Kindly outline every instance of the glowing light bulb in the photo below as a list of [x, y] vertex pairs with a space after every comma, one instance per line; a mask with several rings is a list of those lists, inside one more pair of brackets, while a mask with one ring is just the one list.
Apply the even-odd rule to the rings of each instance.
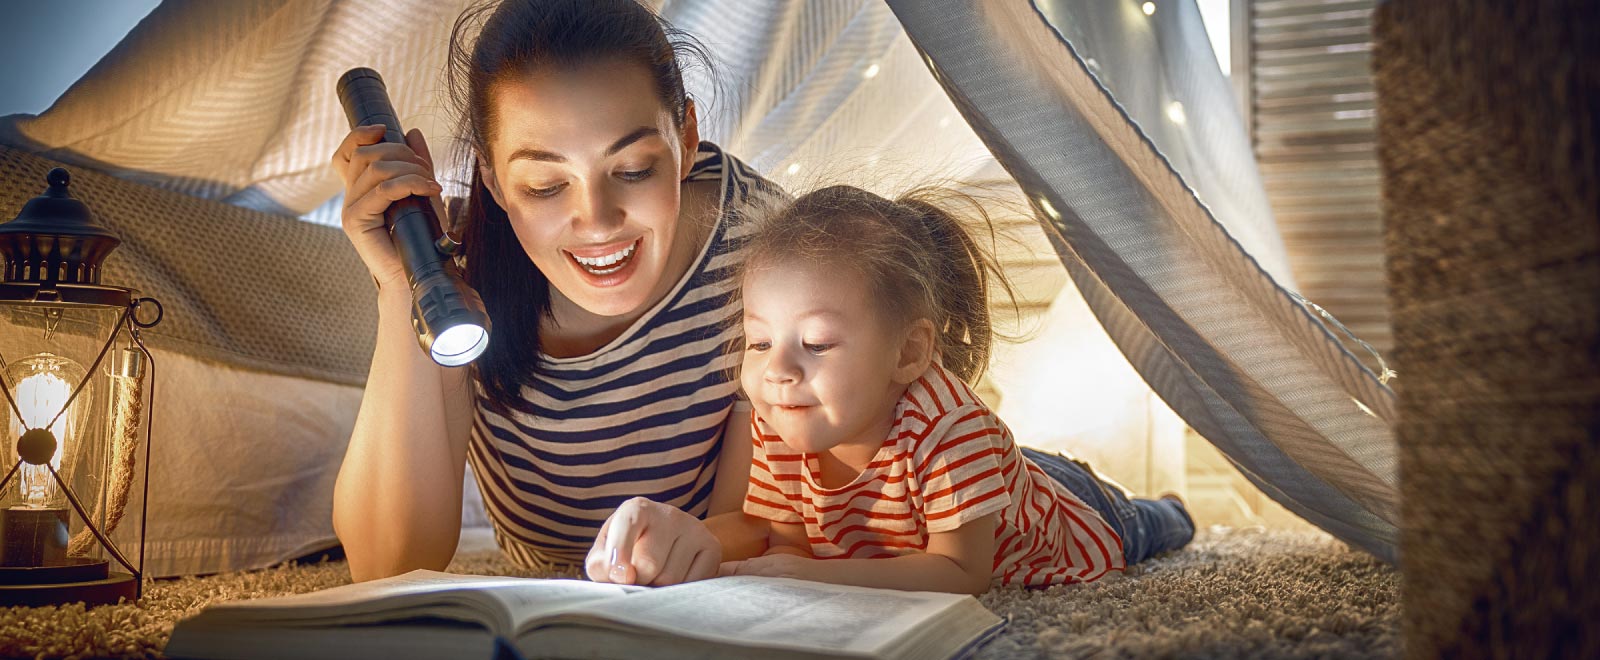
[[58, 485], [50, 473], [50, 469], [61, 471], [63, 456], [71, 453], [70, 443], [74, 441], [81, 421], [79, 417], [85, 408], [85, 396], [81, 394], [66, 413], [61, 413], [72, 395], [73, 387], [82, 380], [84, 370], [71, 360], [50, 354], [41, 354], [15, 362], [7, 371], [6, 380], [14, 385], [11, 391], [21, 417], [7, 414], [12, 448], [27, 429], [47, 428], [56, 437], [56, 446], [48, 466], [23, 463], [18, 473], [20, 494], [25, 505], [41, 508], [55, 504], [62, 496]]
[[1061, 214], [1055, 208], [1048, 198], [1041, 195], [1035, 198], [1041, 209], [1045, 212], [1047, 216], [1056, 221], [1060, 221], [1062, 218]]
[[1166, 108], [1166, 114], [1170, 121], [1177, 124], [1182, 124], [1186, 123], [1186, 115], [1183, 106], [1180, 102], [1171, 102]]
[[876, 76], [881, 70], [880, 65], [876, 63], [872, 63], [862, 74], [864, 79], [870, 79]]
[[1144, 2], [1141, 7], [1143, 13], [1147, 16], [1152, 16], [1156, 10], [1156, 6], [1154, 2]]

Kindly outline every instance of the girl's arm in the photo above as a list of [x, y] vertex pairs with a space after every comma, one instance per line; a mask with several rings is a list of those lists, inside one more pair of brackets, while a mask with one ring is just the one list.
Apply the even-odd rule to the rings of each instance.
[[996, 512], [975, 519], [952, 531], [930, 534], [927, 551], [890, 558], [870, 559], [809, 559], [781, 551], [744, 561], [724, 563], [721, 575], [758, 575], [793, 578], [830, 583], [890, 589], [978, 594], [986, 592], [991, 584], [994, 558], [994, 534], [1000, 515]]
[[705, 522], [707, 528], [721, 545], [721, 561], [739, 560], [759, 555], [766, 550], [769, 533], [768, 521], [743, 514], [743, 505], [748, 488], [752, 457], [752, 432], [748, 407], [735, 404], [725, 425], [721, 453], [718, 459], [717, 477], [710, 498], [709, 513]]

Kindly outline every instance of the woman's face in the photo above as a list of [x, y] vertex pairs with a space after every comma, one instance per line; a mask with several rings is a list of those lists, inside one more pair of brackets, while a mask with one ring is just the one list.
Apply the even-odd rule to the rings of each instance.
[[633, 313], [650, 304], [663, 275], [677, 235], [681, 182], [692, 165], [698, 137], [691, 112], [681, 132], [656, 95], [654, 82], [642, 64], [612, 59], [571, 68], [545, 67], [531, 74], [495, 84], [489, 98], [494, 119], [484, 180], [498, 203], [507, 211], [520, 245], [560, 295], [593, 314], [611, 317]]

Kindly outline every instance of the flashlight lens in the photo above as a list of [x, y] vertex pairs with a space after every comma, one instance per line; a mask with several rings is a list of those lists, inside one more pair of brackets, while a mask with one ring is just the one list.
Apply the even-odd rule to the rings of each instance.
[[445, 329], [431, 345], [432, 358], [438, 363], [445, 366], [459, 366], [470, 362], [481, 354], [487, 346], [487, 334], [482, 327], [474, 324], [462, 324]]

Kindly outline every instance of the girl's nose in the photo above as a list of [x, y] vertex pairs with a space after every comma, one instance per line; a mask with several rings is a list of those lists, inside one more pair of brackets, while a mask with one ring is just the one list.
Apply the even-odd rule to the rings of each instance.
[[797, 362], [791, 358], [789, 351], [775, 346], [771, 350], [764, 374], [764, 378], [768, 382], [776, 384], [786, 384], [798, 382], [801, 377], [802, 373]]

